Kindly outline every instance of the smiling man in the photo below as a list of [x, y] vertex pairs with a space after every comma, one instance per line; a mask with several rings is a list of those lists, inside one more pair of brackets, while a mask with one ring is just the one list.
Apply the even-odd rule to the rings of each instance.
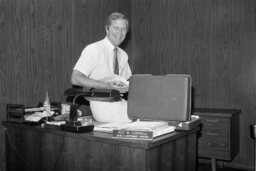
[[[128, 31], [129, 26], [127, 18], [123, 14], [114, 12], [116, 13], [111, 13], [106, 22], [105, 28], [106, 32], [106, 37], [102, 40], [91, 44], [85, 47], [73, 70], [71, 78], [71, 84], [84, 87], [104, 89], [115, 89], [123, 93], [128, 91], [128, 86], [120, 81], [120, 82], [112, 81], [114, 82], [109, 82], [101, 81], [105, 79], [104, 78], [112, 76], [115, 74], [118, 75], [126, 80], [130, 78], [131, 72], [128, 62], [128, 56], [126, 52], [118, 47], [124, 40]], [[117, 102], [108, 102], [90, 101], [90, 107], [93, 115], [96, 120], [100, 122], [126, 122], [130, 121], [127, 115], [127, 102], [124, 100]]]

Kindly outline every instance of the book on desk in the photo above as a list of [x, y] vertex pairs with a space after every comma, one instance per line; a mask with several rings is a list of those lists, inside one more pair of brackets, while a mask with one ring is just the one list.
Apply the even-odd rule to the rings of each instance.
[[94, 129], [94, 131], [104, 132], [111, 133], [113, 138], [133, 139], [150, 140], [158, 136], [169, 133], [175, 131], [175, 127], [168, 124], [168, 122], [160, 121], [142, 121], [136, 120], [138, 121], [127, 123], [115, 123], [97, 124]]

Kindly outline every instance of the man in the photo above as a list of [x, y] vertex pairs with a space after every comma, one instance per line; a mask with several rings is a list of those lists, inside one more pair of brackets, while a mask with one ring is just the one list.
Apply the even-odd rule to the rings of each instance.
[[[123, 77], [126, 81], [131, 75], [131, 71], [128, 62], [128, 55], [122, 49], [118, 47], [124, 40], [128, 31], [129, 24], [127, 18], [123, 14], [119, 13], [112, 13], [108, 18], [105, 25], [106, 35], [104, 39], [86, 46], [82, 52], [80, 57], [72, 71], [71, 82], [74, 85], [78, 85], [84, 87], [90, 87], [102, 89], [114, 89], [118, 90], [123, 93], [128, 91], [128, 86], [121, 81], [105, 82], [100, 80], [110, 76], [112, 76], [117, 71], [119, 76]], [[90, 101], [90, 107], [93, 115], [96, 120], [100, 122], [126, 122], [130, 121], [127, 115], [127, 102], [124, 100], [117, 102], [108, 102]], [[114, 66], [118, 63], [117, 67]]]

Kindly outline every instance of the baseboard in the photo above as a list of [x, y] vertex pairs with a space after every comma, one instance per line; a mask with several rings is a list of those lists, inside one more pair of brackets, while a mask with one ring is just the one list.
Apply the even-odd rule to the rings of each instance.
[[[219, 166], [224, 166], [232, 168], [246, 170], [250, 171], [254, 171], [254, 166], [252, 165], [247, 165], [235, 163], [225, 162], [226, 161], [217, 160], [216, 163]], [[211, 164], [211, 159], [202, 158], [198, 158], [198, 162], [201, 163], [206, 163]]]
[[254, 171], [254, 166], [249, 165], [245, 165], [241, 164], [233, 163], [224, 162], [224, 166], [231, 167], [229, 168], [241, 169], [250, 171]]

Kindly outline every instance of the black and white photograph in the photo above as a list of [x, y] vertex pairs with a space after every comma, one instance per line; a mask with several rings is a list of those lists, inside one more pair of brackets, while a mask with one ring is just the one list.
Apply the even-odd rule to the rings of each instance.
[[0, 171], [256, 171], [256, 0], [0, 0]]

